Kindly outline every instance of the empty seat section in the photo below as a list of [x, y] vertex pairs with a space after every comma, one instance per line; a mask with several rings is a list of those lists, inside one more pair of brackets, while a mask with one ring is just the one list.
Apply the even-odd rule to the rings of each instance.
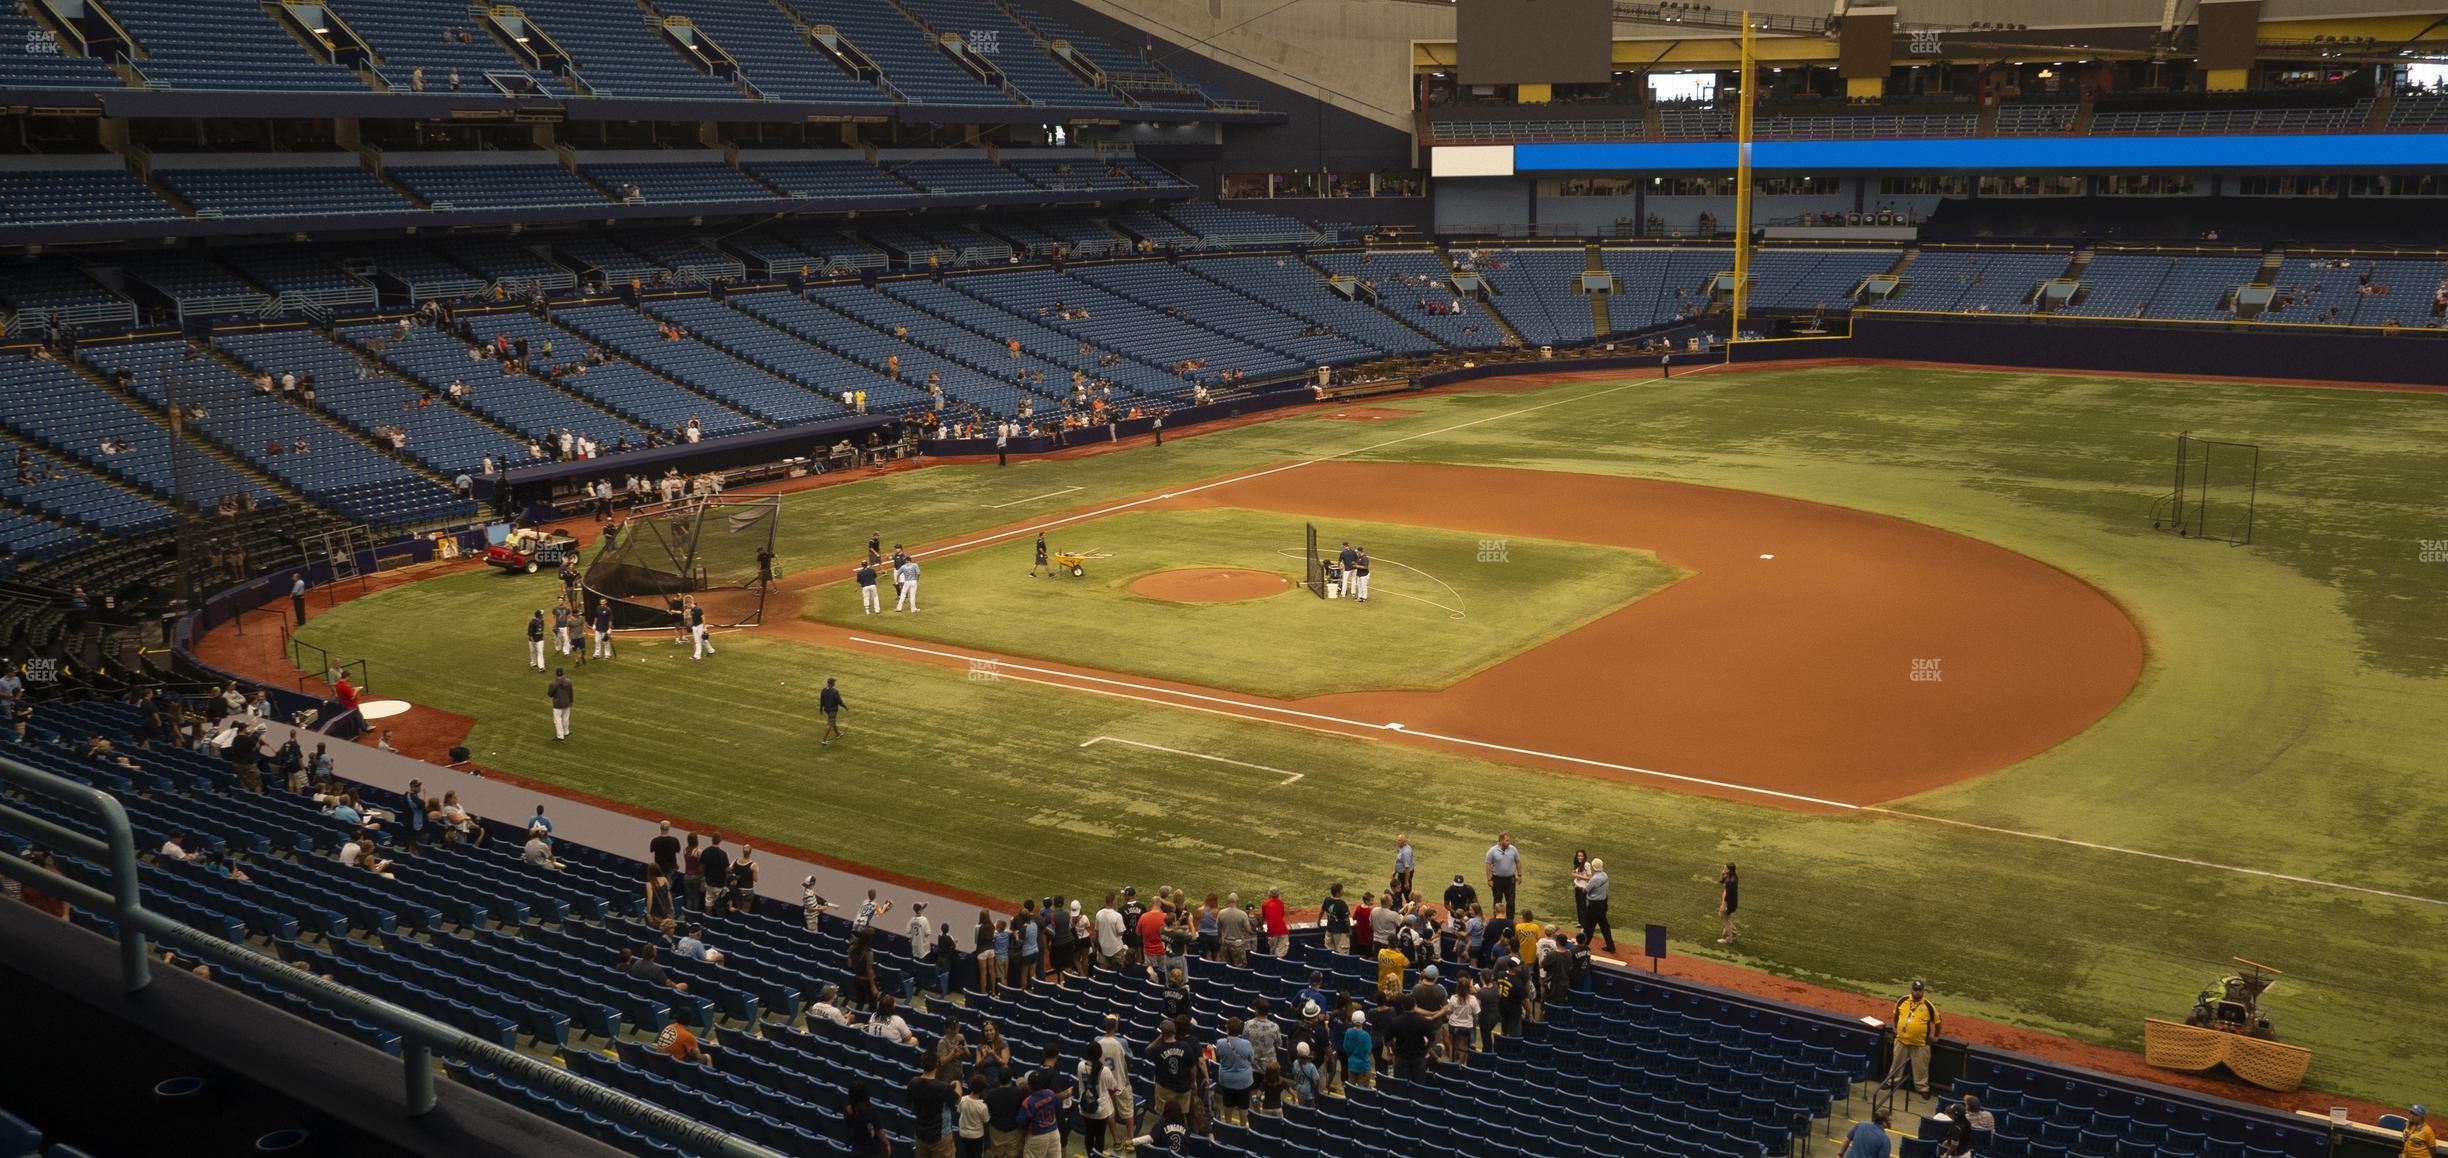
[[174, 89], [279, 90], [363, 92], [368, 88], [353, 71], [315, 59], [254, 0], [111, 0], [105, 7], [142, 46], [146, 55], [133, 63], [151, 86]]
[[787, 324], [803, 318], [827, 316], [787, 290], [734, 295], [727, 306], [702, 298], [673, 298], [648, 301], [647, 310], [655, 316], [685, 326], [694, 338], [833, 401], [830, 408], [818, 407], [817, 417], [837, 417], [850, 411], [839, 402], [845, 392], [867, 392], [869, 413], [912, 412], [928, 408], [926, 392], [912, 384], [925, 378], [916, 366], [904, 366], [899, 383], [881, 375], [882, 359], [872, 366], [855, 363], [817, 345], [818, 333], [800, 324]]
[[[1365, 252], [1313, 253], [1310, 259], [1331, 273], [1352, 277], [1375, 296], [1378, 308], [1430, 333], [1450, 347], [1481, 350], [1501, 346], [1507, 338], [1476, 300], [1466, 299], [1453, 291], [1450, 271], [1441, 255], [1431, 250], [1395, 250]], [[1431, 301], [1441, 305], [1435, 312], [1429, 308]]]
[[0, 168], [0, 226], [79, 224], [93, 222], [130, 222], [180, 219], [180, 214], [131, 173], [115, 168], [35, 169]]
[[0, 89], [60, 89], [106, 91], [125, 87], [117, 74], [99, 58], [68, 54], [53, 33], [14, 8], [0, 11], [0, 43], [12, 47], [0, 55]]
[[[461, 91], [496, 91], [483, 79], [488, 72], [529, 75], [508, 49], [472, 17], [468, 5], [450, 0], [330, 0], [329, 8], [373, 49], [379, 60], [378, 69], [395, 91], [410, 91], [417, 70], [423, 69], [426, 92], [448, 92], [450, 70], [459, 71]], [[466, 41], [444, 35], [445, 29], [465, 33]]]
[[878, 291], [1006, 344], [1015, 339], [1021, 343], [1023, 354], [1062, 369], [1063, 374], [1047, 373], [1046, 392], [1059, 395], [1070, 393], [1070, 375], [1108, 380], [1137, 395], [1177, 400], [1192, 392], [1189, 381], [1137, 359], [1106, 351], [1038, 320], [1051, 311], [1006, 308], [966, 290], [968, 279], [952, 279], [947, 283], [913, 279], [877, 283]]
[[584, 91], [593, 95], [703, 100], [744, 100], [746, 95], [727, 81], [701, 72], [664, 39], [664, 35], [645, 11], [629, 5], [600, 3], [589, 0], [522, 0], [516, 7], [570, 56]]
[[201, 214], [228, 216], [315, 216], [416, 211], [414, 205], [375, 175], [353, 164], [342, 166], [156, 167], [155, 176]]
[[634, 186], [643, 201], [670, 203], [760, 201], [776, 200], [779, 194], [748, 175], [720, 161], [675, 161], [671, 162], [616, 162], [580, 163], [581, 173], [618, 196], [625, 196], [627, 187]]
[[1108, 91], [1089, 87], [1079, 76], [1047, 55], [1031, 33], [988, 0], [903, 0], [905, 8], [939, 34], [958, 34], [976, 53], [990, 60], [1022, 94], [1035, 104], [1071, 107], [1112, 108], [1122, 103]]
[[[529, 341], [529, 364], [555, 386], [625, 418], [670, 440], [693, 418], [708, 436], [758, 428], [757, 420], [678, 385], [618, 356], [593, 365], [585, 357], [589, 343], [582, 337], [519, 311], [469, 315], [466, 320], [478, 342], [489, 342], [502, 333]], [[527, 403], [548, 428], [570, 429], [585, 434], [598, 426], [582, 411], [550, 416], [550, 400], [536, 398]], [[498, 393], [473, 377], [475, 406], [491, 406]], [[485, 367], [470, 362], [469, 371], [482, 376]], [[504, 379], [498, 384], [505, 389], [517, 389], [517, 383]], [[624, 436], [616, 432], [605, 435], [616, 441]], [[521, 422], [527, 433], [538, 433]], [[544, 352], [549, 342], [554, 352]]]
[[386, 527], [473, 514], [473, 504], [321, 420], [275, 390], [265, 392], [217, 358], [191, 358], [185, 340], [155, 339], [116, 343], [88, 343], [78, 351], [81, 359], [98, 370], [124, 365], [133, 372], [132, 390], [152, 405], [166, 409], [174, 397], [183, 405], [204, 407], [205, 417], [191, 419], [185, 426], [355, 523]]
[[743, 156], [743, 169], [792, 198], [818, 200], [865, 200], [907, 198], [927, 192], [886, 170], [869, 163], [863, 158], [778, 160], [759, 160]]
[[571, 206], [593, 208], [609, 204], [605, 193], [585, 179], [551, 162], [530, 164], [428, 165], [398, 162], [386, 164], [384, 173], [436, 209], [518, 208]]
[[981, 156], [894, 160], [884, 162], [896, 175], [918, 187], [935, 193], [951, 195], [1029, 195], [1040, 191], [1034, 183], [989, 159]]
[[1580, 248], [1492, 251], [1493, 260], [1480, 270], [1498, 293], [1495, 306], [1528, 343], [1540, 345], [1567, 344], [1590, 341], [1595, 335], [1595, 324], [1589, 300], [1578, 288], [1580, 275], [1586, 268], [1586, 257]]
[[780, 9], [768, 0], [658, 0], [657, 11], [688, 18], [737, 61], [751, 83], [769, 99], [889, 107], [890, 101], [872, 84], [852, 76], [829, 56], [816, 50]]
[[[1188, 271], [1185, 267], [1155, 262], [1130, 262], [1073, 267], [1073, 276], [1179, 320], [1272, 350], [1309, 365], [1346, 363], [1380, 356], [1384, 351], [1329, 328], [1319, 319], [1294, 315], [1241, 294]], [[1295, 272], [1290, 258], [1273, 276], [1289, 280], [1296, 276], [1311, 276], [1305, 265]]]
[[841, 417], [844, 412], [838, 401], [814, 393], [693, 338], [666, 339], [648, 317], [623, 305], [594, 305], [555, 310], [557, 323], [691, 388], [759, 418], [783, 425]]
[[317, 408], [380, 443], [384, 427], [400, 428], [407, 435], [406, 454], [441, 474], [476, 473], [485, 457], [508, 462], [520, 445], [509, 435], [490, 426], [454, 405], [446, 392], [414, 382], [305, 328], [230, 332], [217, 336], [216, 344], [254, 371], [275, 375], [312, 373], [316, 379]]
[[[183, 492], [172, 466], [169, 432], [156, 419], [103, 392], [65, 364], [0, 354], [0, 389], [11, 403], [0, 411], [0, 424], [96, 472], [135, 486], [158, 498], [168, 499]], [[261, 505], [279, 502], [278, 496], [216, 459], [193, 455], [183, 468], [192, 472], [183, 490], [194, 507], [208, 507], [224, 496], [249, 495]], [[104, 451], [105, 441], [123, 449]]]
[[1015, 103], [1009, 95], [962, 68], [932, 43], [923, 30], [884, 0], [782, 0], [807, 25], [830, 25], [867, 55], [879, 67], [892, 90], [913, 104], [1008, 108]]

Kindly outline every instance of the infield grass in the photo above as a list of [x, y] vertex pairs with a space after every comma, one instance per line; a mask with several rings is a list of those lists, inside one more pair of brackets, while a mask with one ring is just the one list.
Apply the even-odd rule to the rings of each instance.
[[[1034, 542], [1028, 537], [926, 559], [921, 566], [922, 612], [863, 614], [854, 583], [835, 583], [810, 593], [808, 618], [889, 634], [1286, 698], [1346, 691], [1438, 689], [1628, 604], [1687, 574], [1646, 552], [1598, 545], [1517, 539], [1491, 547], [1476, 535], [1442, 529], [1340, 520], [1321, 527], [1321, 552], [1331, 556], [1346, 538], [1371, 551], [1372, 600], [1319, 599], [1302, 585], [1304, 538], [1298, 517], [1233, 509], [1129, 512], [1061, 528], [1053, 547], [1099, 548], [1113, 557], [1086, 561], [1086, 575], [1028, 576]], [[1283, 575], [1293, 582], [1276, 595], [1236, 602], [1184, 603], [1134, 593], [1130, 584], [1161, 571], [1233, 567]]]
[[[1630, 475], [1752, 489], [1912, 518], [2029, 553], [2096, 584], [2135, 616], [2149, 647], [2142, 683], [2091, 730], [2013, 768], [1896, 804], [1913, 815], [1810, 815], [1484, 761], [1468, 755], [1305, 732], [736, 634], [703, 666], [641, 639], [620, 666], [581, 670], [578, 735], [566, 746], [548, 739], [541, 678], [523, 671], [520, 626], [550, 581], [478, 573], [409, 585], [319, 613], [302, 638], [374, 662], [382, 692], [477, 717], [477, 757], [520, 774], [993, 895], [1083, 894], [1127, 882], [1314, 898], [1328, 881], [1382, 882], [1397, 830], [1413, 834], [1424, 881], [1470, 871], [1495, 830], [1510, 829], [1528, 852], [1525, 898], [1534, 910], [1567, 905], [1559, 868], [1577, 846], [1609, 859], [1621, 924], [1668, 923], [1675, 950], [1874, 994], [1928, 976], [1944, 1008], [2108, 1044], [2137, 1047], [2143, 1016], [2178, 1016], [2237, 953], [2289, 970], [2269, 1004], [2281, 1038], [2313, 1049], [2312, 1085], [2390, 1103], [2438, 1097], [2437, 1042], [2448, 1039], [2448, 945], [2448, 786], [2448, 562], [2426, 562], [2424, 541], [2448, 540], [2448, 398], [2430, 395], [1883, 368], [1823, 368], [1405, 400], [1419, 415], [1370, 425], [1290, 419], [1076, 461], [928, 470], [793, 495], [784, 505], [784, 568], [846, 563], [871, 527], [914, 544], [1327, 455]], [[2147, 528], [2180, 429], [2264, 446], [2258, 542], [2247, 549], [2173, 539]], [[1714, 865], [1744, 865], [1747, 930], [1737, 954], [1711, 944]], [[806, 722], [822, 675], [839, 675], [852, 703], [847, 742], [816, 750]], [[2309, 883], [1951, 826], [1929, 816], [2311, 878]], [[1101, 734], [1306, 773], [1300, 782], [1122, 745], [1078, 746]]]

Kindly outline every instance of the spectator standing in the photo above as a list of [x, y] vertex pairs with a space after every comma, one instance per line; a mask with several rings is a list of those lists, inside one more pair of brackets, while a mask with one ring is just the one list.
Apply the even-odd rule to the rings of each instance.
[[1894, 1027], [1896, 1054], [1893, 1066], [1883, 1085], [1902, 1086], [1909, 1075], [1914, 1093], [1929, 1096], [1929, 1070], [1931, 1045], [1941, 1032], [1942, 1021], [1940, 1013], [1926, 997], [1924, 981], [1916, 979], [1911, 983], [1910, 992], [1898, 1001], [1895, 1010]]
[[1520, 874], [1520, 855], [1518, 847], [1513, 844], [1509, 833], [1500, 833], [1494, 845], [1490, 847], [1485, 858], [1487, 880], [1490, 888], [1490, 906], [1492, 911], [1500, 905], [1505, 916], [1510, 917], [1516, 913], [1516, 895]]
[[1288, 915], [1278, 889], [1270, 888], [1267, 899], [1262, 903], [1261, 912], [1265, 930], [1269, 943], [1269, 951], [1272, 956], [1283, 958], [1289, 954], [1289, 930]]
[[1327, 896], [1320, 906], [1320, 923], [1325, 930], [1324, 945], [1329, 952], [1340, 954], [1349, 952], [1351, 939], [1351, 906], [1342, 898], [1343, 886], [1340, 882], [1331, 885]]
[[308, 617], [306, 599], [307, 590], [306, 573], [302, 569], [294, 575], [290, 590], [290, 597], [292, 601], [295, 624], [301, 626], [306, 622]]
[[1149, 1051], [1154, 1073], [1154, 1111], [1160, 1119], [1178, 1113], [1186, 1118], [1190, 1112], [1191, 1094], [1199, 1061], [1198, 1050], [1180, 1039], [1174, 1022], [1168, 1019], [1160, 1025], [1157, 1038]]
[[2430, 1158], [2435, 1152], [2437, 1143], [2434, 1129], [2427, 1121], [2427, 1108], [2421, 1104], [2415, 1104], [2408, 1107], [2407, 1115], [2408, 1121], [2403, 1134], [2400, 1153], [2407, 1158]]
[[867, 1079], [857, 1078], [849, 1082], [844, 1101], [842, 1124], [845, 1138], [853, 1155], [872, 1156], [890, 1155], [890, 1142], [874, 1112], [870, 1085]]
[[1128, 1078], [1129, 1046], [1120, 1034], [1121, 1019], [1115, 1014], [1107, 1014], [1103, 1021], [1101, 1034], [1096, 1041], [1100, 1066], [1111, 1074], [1115, 1084], [1113, 1112], [1113, 1124], [1121, 1139], [1131, 1137], [1135, 1130], [1135, 1091]]
[[1721, 894], [1718, 911], [1721, 917], [1721, 934], [1718, 944], [1734, 944], [1739, 936], [1737, 917], [1739, 897], [1739, 884], [1736, 865], [1730, 861], [1723, 865], [1719, 879]]
[[1225, 962], [1235, 967], [1246, 967], [1252, 931], [1249, 914], [1240, 906], [1237, 892], [1229, 895], [1218, 915], [1218, 929], [1219, 943]]
[[1243, 1036], [1244, 1022], [1236, 1017], [1227, 1019], [1223, 1026], [1224, 1036], [1215, 1043], [1214, 1050], [1217, 1066], [1217, 1083], [1221, 1105], [1220, 1118], [1226, 1125], [1247, 1126], [1251, 1092], [1255, 1082], [1255, 1055], [1253, 1045]]
[[1436, 1020], [1415, 1006], [1407, 1006], [1396, 1014], [1388, 1031], [1395, 1063], [1394, 1076], [1405, 1081], [1424, 1081], [1428, 1075], [1429, 1056], [1438, 1035]]
[[1415, 852], [1407, 834], [1398, 834], [1394, 862], [1391, 890], [1397, 903], [1408, 902], [1412, 897], [1416, 862]]
[[1096, 964], [1101, 969], [1119, 969], [1126, 963], [1128, 946], [1126, 939], [1128, 933], [1121, 914], [1116, 907], [1116, 894], [1109, 893], [1094, 918]]
[[960, 1096], [958, 1084], [943, 1079], [943, 1073], [951, 1064], [941, 1054], [930, 1057], [922, 1070], [911, 1078], [905, 1087], [906, 1102], [912, 1116], [912, 1130], [917, 1158], [951, 1158]]
[[680, 841], [672, 835], [671, 821], [660, 821], [656, 836], [649, 841], [649, 860], [652, 865], [663, 872], [667, 878], [674, 876], [679, 872]]
[[1577, 925], [1586, 929], [1588, 922], [1586, 888], [1590, 874], [1589, 857], [1586, 851], [1577, 849], [1574, 854], [1570, 870], [1574, 904], [1574, 918]]
[[723, 848], [721, 835], [709, 834], [706, 848], [699, 855], [699, 867], [696, 877], [698, 908], [710, 912], [730, 880], [731, 859], [729, 852]]
[[939, 997], [948, 996], [948, 988], [943, 974], [936, 969], [932, 952], [936, 940], [933, 922], [926, 914], [928, 903], [920, 900], [911, 906], [912, 915], [906, 933], [912, 955], [914, 985], [921, 980], [928, 983], [922, 987], [931, 994]]
[[1097, 1057], [1082, 1058], [1077, 1067], [1077, 1110], [1082, 1122], [1083, 1147], [1085, 1155], [1101, 1155], [1110, 1136], [1109, 1128], [1113, 1120], [1121, 1087], [1113, 1072]]
[[1581, 928], [1582, 943], [1585, 947], [1593, 944], [1593, 935], [1602, 936], [1606, 953], [1616, 953], [1608, 912], [1610, 893], [1610, 880], [1602, 859], [1591, 859], [1583, 892], [1585, 902]]
[[1341, 1044], [1347, 1083], [1364, 1088], [1372, 1087], [1375, 1049], [1367, 1024], [1366, 1013], [1355, 1009], [1350, 1014]]
[[991, 1072], [992, 1085], [986, 1096], [988, 1153], [997, 1158], [1016, 1158], [1021, 1148], [1025, 1123], [1022, 1109], [1026, 1094], [1014, 1081], [1014, 1077], [1008, 1069], [998, 1069]]
[[554, 678], [548, 685], [548, 698], [552, 708], [552, 717], [556, 741], [566, 741], [570, 732], [571, 714], [574, 703], [574, 688], [563, 669], [555, 668]]
[[961, 1092], [957, 1105], [956, 1150], [957, 1158], [986, 1158], [988, 1110], [981, 1084], [976, 1075], [972, 1074], [969, 1079], [961, 1084]]

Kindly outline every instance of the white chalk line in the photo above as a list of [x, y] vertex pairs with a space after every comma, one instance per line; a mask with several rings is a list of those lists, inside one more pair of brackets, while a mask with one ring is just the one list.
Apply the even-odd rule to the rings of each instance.
[[1413, 440], [1445, 434], [1483, 424], [1606, 395], [1649, 382], [1645, 379], [1634, 379], [1589, 392], [1479, 418], [1428, 431], [1422, 431], [1310, 459], [1306, 459], [1211, 482], [1115, 503], [1104, 507], [914, 553], [919, 557], [956, 552], [1134, 509], [1149, 504], [1195, 494], [1388, 447]]
[[1086, 748], [1101, 742], [1114, 743], [1142, 749], [1262, 771], [1285, 777], [1283, 784], [1287, 785], [1305, 778], [1305, 773], [1292, 772], [1263, 765], [1112, 736], [1099, 735], [1081, 743], [1080, 748]]
[[987, 505], [984, 509], [1001, 509], [1033, 502], [1044, 499], [1058, 497], [1085, 489], [1082, 485], [1072, 485], [1047, 493], [1003, 503]]
[[2047, 834], [2002, 828], [1968, 821], [1877, 806], [1857, 806], [1858, 811], [1892, 816], [1984, 832], [2066, 845], [2090, 850], [2114, 853], [2264, 878], [2439, 906], [2448, 906], [2448, 900], [2234, 865]]
[[[2443, 899], [2022, 830], [2018, 830], [1876, 805], [1862, 804], [1427, 731], [1385, 723], [1371, 722], [1104, 677], [1039, 667], [988, 657], [855, 636], [852, 641], [944, 658], [992, 663], [999, 674], [1015, 669], [1057, 678], [999, 675], [1017, 681], [1271, 725], [1351, 737], [1344, 729], [1400, 734], [1464, 748], [1503, 753], [1830, 808], [1939, 825], [2329, 889], [2445, 907], [2448, 899]], [[1181, 702], [1185, 699], [1223, 705], [1240, 711]]]

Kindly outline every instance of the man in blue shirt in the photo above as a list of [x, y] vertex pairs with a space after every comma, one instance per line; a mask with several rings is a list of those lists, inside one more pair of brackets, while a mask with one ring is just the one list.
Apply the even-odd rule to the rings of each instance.
[[1253, 1044], [1241, 1035], [1245, 1024], [1235, 1016], [1224, 1023], [1224, 1035], [1215, 1046], [1220, 1106], [1219, 1119], [1227, 1125], [1244, 1126], [1248, 1124], [1251, 1089], [1255, 1081]]
[[898, 584], [895, 611], [919, 612], [918, 599], [919, 566], [915, 561], [904, 558], [894, 569]]
[[1411, 897], [1415, 867], [1415, 854], [1407, 834], [1398, 834], [1394, 866], [1393, 890], [1400, 900], [1406, 901]]
[[1891, 1148], [1887, 1127], [1890, 1121], [1890, 1113], [1884, 1109], [1877, 1109], [1871, 1121], [1857, 1122], [1847, 1137], [1837, 1158], [1888, 1158]]

